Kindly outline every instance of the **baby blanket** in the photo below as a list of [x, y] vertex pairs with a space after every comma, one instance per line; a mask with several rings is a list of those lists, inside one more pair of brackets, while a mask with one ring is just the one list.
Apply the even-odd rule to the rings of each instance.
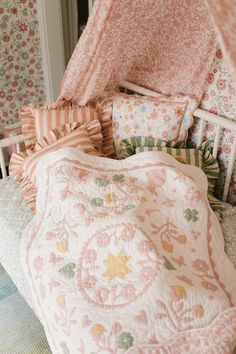
[[37, 209], [34, 219], [27, 227], [22, 238], [22, 254], [23, 264], [33, 295], [36, 309], [44, 325], [48, 340], [53, 352], [58, 354], [93, 353], [101, 354], [186, 353], [231, 353], [236, 343], [236, 272], [224, 253], [223, 238], [220, 226], [207, 201], [207, 180], [202, 171], [195, 167], [181, 164], [164, 152], [145, 152], [120, 161], [91, 156], [72, 148], [64, 148], [43, 157], [38, 166], [36, 182], [38, 186]]

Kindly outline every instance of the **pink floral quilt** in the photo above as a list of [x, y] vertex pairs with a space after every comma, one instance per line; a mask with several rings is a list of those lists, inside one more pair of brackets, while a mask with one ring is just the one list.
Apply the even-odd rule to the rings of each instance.
[[207, 180], [202, 171], [195, 167], [181, 164], [169, 155], [161, 152], [145, 152], [120, 161], [86, 155], [77, 149], [64, 148], [43, 157], [37, 168], [36, 179], [38, 186], [37, 209], [34, 219], [27, 227], [22, 238], [22, 253], [23, 265], [31, 288], [36, 310], [42, 320], [51, 349], [55, 354], [114, 354], [127, 353], [131, 354], [198, 353], [231, 353], [236, 343], [236, 272], [224, 253], [223, 238], [220, 226], [207, 201]]

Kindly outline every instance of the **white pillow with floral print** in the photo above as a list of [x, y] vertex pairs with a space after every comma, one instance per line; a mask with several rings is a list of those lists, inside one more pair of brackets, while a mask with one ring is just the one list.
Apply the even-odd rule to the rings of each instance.
[[113, 104], [112, 118], [113, 130], [113, 138], [117, 154], [119, 154], [119, 146], [122, 140], [134, 136], [143, 136], [176, 141], [187, 139], [188, 131], [193, 122], [193, 118], [192, 114], [197, 106], [197, 101], [194, 97], [178, 95], [171, 97], [161, 96], [157, 98], [135, 95], [118, 94], [114, 99]]

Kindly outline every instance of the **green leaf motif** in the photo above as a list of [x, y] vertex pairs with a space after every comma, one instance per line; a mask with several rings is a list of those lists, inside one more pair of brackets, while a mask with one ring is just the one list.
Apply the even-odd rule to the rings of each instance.
[[184, 213], [185, 218], [189, 221], [191, 221], [195, 222], [199, 219], [198, 214], [199, 216], [199, 212], [195, 209], [191, 209], [187, 208]]
[[120, 182], [121, 183], [125, 181], [125, 176], [122, 174], [115, 174], [114, 176], [113, 174], [112, 180], [116, 182]]
[[91, 201], [91, 204], [94, 206], [99, 207], [103, 205], [103, 199], [99, 197], [95, 198], [94, 197]]
[[125, 211], [126, 210], [130, 210], [135, 208], [135, 205], [125, 205], [127, 206], [123, 206], [123, 210]]
[[59, 272], [65, 276], [65, 277], [70, 279], [74, 277], [75, 275], [74, 268], [75, 270], [76, 264], [74, 263], [70, 263], [66, 265], [60, 269], [59, 268]]
[[63, 353], [64, 354], [70, 354], [70, 351], [66, 343], [65, 342], [61, 342], [63, 343], [60, 343]]
[[124, 332], [122, 332], [117, 339], [117, 344], [120, 349], [124, 349], [126, 350], [130, 348], [131, 346], [132, 348], [134, 338], [133, 337], [130, 333]]
[[101, 187], [105, 187], [109, 184], [111, 183], [107, 180], [102, 178], [100, 178], [99, 177], [95, 179], [95, 183], [99, 186]]
[[176, 269], [166, 257], [163, 257], [164, 261], [164, 263], [163, 264], [166, 269], [171, 270], [176, 270]]

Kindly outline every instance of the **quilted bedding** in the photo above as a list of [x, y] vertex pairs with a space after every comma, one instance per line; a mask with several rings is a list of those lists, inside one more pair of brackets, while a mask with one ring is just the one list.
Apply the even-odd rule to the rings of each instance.
[[75, 149], [63, 148], [45, 157], [40, 161], [37, 171], [38, 194], [36, 215], [24, 232], [22, 239], [22, 249], [23, 265], [30, 285], [36, 308], [44, 325], [51, 348], [54, 353], [114, 353], [176, 353], [231, 353], [236, 343], [236, 271], [223, 251], [223, 238], [220, 226], [207, 201], [207, 180], [202, 171], [195, 167], [181, 164], [165, 153], [159, 152], [147, 152], [119, 161], [89, 156]]

